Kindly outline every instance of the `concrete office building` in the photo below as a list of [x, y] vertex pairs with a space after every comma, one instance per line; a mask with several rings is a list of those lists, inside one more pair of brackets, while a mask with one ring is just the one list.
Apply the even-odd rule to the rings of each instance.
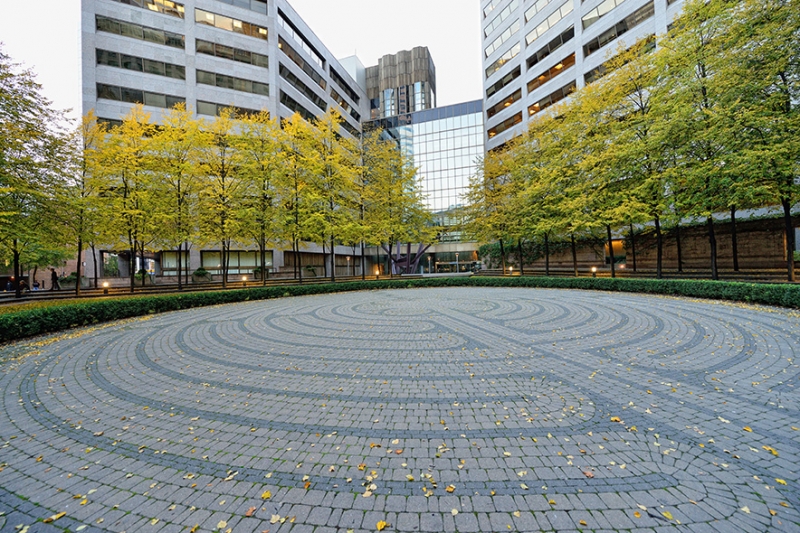
[[430, 109], [436, 107], [436, 74], [434, 62], [427, 47], [417, 47], [413, 49], [383, 56], [377, 65], [367, 68], [365, 72], [366, 80], [366, 92], [370, 102], [370, 119], [380, 119]]
[[532, 117], [603, 74], [603, 64], [619, 46], [629, 46], [641, 39], [664, 33], [681, 8], [682, 0], [481, 0], [483, 50], [484, 102], [486, 122], [486, 142], [488, 151], [497, 148], [524, 131]]
[[[297, 112], [308, 120], [321, 115], [331, 106], [338, 107], [343, 117], [342, 135], [360, 136], [362, 119], [369, 111], [365, 90], [332, 55], [286, 0], [113, 0], [82, 0], [83, 113], [93, 109], [100, 120], [118, 123], [136, 103], [142, 103], [154, 122], [159, 122], [164, 111], [182, 101], [198, 115], [211, 119], [227, 106], [246, 112], [266, 110], [274, 116], [285, 118]], [[172, 250], [146, 254], [144, 264], [136, 265], [158, 275], [173, 276], [177, 275], [177, 255]], [[202, 265], [213, 274], [220, 273], [220, 250], [192, 248], [188, 263], [190, 271]], [[232, 250], [230, 274], [250, 274], [258, 264], [255, 252], [242, 243], [241, 250]], [[292, 270], [293, 255], [278, 247], [267, 255], [272, 272]], [[303, 251], [303, 265], [314, 265], [321, 273], [323, 262], [329, 258], [321, 248], [309, 243]], [[341, 247], [337, 274], [344, 274], [348, 269], [345, 260], [355, 252], [350, 248]], [[121, 276], [127, 275], [127, 260], [119, 262]], [[103, 257], [113, 259], [113, 251]]]

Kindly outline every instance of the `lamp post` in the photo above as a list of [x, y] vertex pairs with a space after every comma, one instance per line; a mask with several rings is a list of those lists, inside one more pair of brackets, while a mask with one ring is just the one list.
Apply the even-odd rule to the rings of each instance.
[[513, 276], [513, 266], [510, 266], [509, 268], [509, 272], [510, 276]]
[[430, 274], [432, 273], [431, 268], [431, 256], [429, 255], [427, 259], [428, 259], [428, 273]]
[[243, 285], [243, 287], [246, 288], [247, 278], [247, 276], [242, 276], [241, 281], [242, 279]]
[[103, 282], [102, 287], [103, 285], [103, 293], [104, 295], [108, 295], [109, 291], [109, 282]]
[[592, 266], [594, 267], [591, 267], [592, 277], [596, 279], [597, 267]]
[[459, 253], [455, 253], [456, 261], [456, 271], [457, 273], [460, 272], [459, 267]]
[[350, 256], [348, 256], [346, 257], [347, 263], [347, 271], [349, 275], [350, 269]]

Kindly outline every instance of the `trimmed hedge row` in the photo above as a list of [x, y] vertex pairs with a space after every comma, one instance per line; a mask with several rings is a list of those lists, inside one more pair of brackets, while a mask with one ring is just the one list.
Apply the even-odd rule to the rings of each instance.
[[576, 289], [642, 293], [727, 300], [795, 308], [800, 308], [800, 285], [721, 282], [698, 280], [676, 280], [535, 277], [457, 277], [453, 278], [418, 278], [351, 282], [332, 284], [312, 284], [219, 291], [95, 300], [14, 312], [0, 315], [0, 342], [6, 342], [87, 325], [140, 316], [205, 306], [285, 297], [364, 290], [435, 287], [502, 287]]

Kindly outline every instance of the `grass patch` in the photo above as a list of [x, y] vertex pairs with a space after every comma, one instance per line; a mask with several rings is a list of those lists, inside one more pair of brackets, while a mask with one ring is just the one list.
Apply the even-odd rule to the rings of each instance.
[[543, 288], [596, 290], [704, 298], [796, 308], [800, 308], [800, 285], [708, 281], [704, 280], [667, 280], [611, 278], [507, 277], [458, 277], [452, 278], [393, 279], [389, 280], [286, 286], [118, 298], [40, 302], [31, 305], [6, 307], [0, 315], [0, 342], [6, 342], [93, 324], [192, 308], [223, 304], [297, 296], [365, 290], [411, 288], [461, 287]]

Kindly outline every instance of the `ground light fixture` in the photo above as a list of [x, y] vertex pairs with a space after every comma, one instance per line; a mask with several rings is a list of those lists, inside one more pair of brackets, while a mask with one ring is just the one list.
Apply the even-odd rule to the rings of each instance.
[[103, 282], [102, 287], [103, 285], [103, 294], [105, 295], [109, 294], [109, 282]]
[[246, 287], [247, 280], [247, 276], [242, 276], [241, 280], [243, 283], [243, 287]]
[[592, 277], [596, 279], [597, 267], [593, 266], [592, 268], [591, 266]]

